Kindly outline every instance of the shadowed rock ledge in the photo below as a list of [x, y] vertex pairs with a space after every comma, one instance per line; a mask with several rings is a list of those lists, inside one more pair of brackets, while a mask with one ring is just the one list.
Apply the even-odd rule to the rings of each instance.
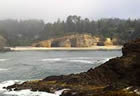
[[[112, 59], [108, 61], [100, 66], [95, 68], [96, 69], [91, 69], [86, 72], [85, 72], [78, 74], [74, 74], [57, 76], [53, 76], [47, 77], [44, 79], [43, 80], [31, 81], [24, 82], [23, 84], [16, 84], [7, 87], [8, 90], [12, 90], [14, 87], [14, 90], [30, 89], [33, 91], [39, 91], [54, 92], [57, 90], [66, 89], [70, 89], [65, 91], [64, 91], [61, 96], [137, 96], [133, 90], [137, 89], [138, 91], [140, 84], [140, 39], [137, 39], [137, 40], [129, 42], [125, 44], [122, 50], [123, 56]], [[123, 89], [128, 87], [130, 86], [134, 86], [130, 88], [126, 90]]]

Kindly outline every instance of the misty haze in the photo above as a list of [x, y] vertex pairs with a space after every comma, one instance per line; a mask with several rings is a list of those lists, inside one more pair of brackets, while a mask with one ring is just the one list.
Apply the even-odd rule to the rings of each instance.
[[0, 96], [140, 96], [140, 80], [139, 76], [140, 72], [140, 17], [139, 11], [140, 5], [140, 0], [0, 0]]

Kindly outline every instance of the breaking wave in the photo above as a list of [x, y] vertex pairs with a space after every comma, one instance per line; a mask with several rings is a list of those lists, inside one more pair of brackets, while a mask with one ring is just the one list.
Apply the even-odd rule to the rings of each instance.
[[0, 59], [0, 62], [3, 62], [9, 60], [7, 59]]
[[53, 95], [53, 93], [42, 92], [38, 91], [34, 92], [28, 89], [27, 90], [15, 91], [9, 91], [3, 88], [4, 87], [6, 87], [12, 85], [16, 83], [16, 84], [20, 84], [24, 82], [25, 81], [17, 80], [11, 80], [9, 81], [5, 81], [0, 83], [0, 96], [3, 95], [1, 96], [5, 95], [3, 96], [10, 96], [8, 95], [13, 96], [60, 96], [65, 89], [63, 90], [56, 91]]
[[84, 63], [93, 64], [93, 62], [92, 61], [84, 60], [68, 60], [71, 62], [75, 62]]
[[4, 69], [0, 68], [0, 71], [7, 71], [9, 69], [7, 69], [2, 68]]
[[43, 59], [40, 61], [45, 61], [52, 62], [61, 61], [63, 59], [59, 58], [46, 58], [48, 59]]
[[77, 58], [49, 58], [43, 59], [40, 61], [47, 62], [61, 62], [59, 61], [68, 62], [81, 63], [89, 64], [93, 64], [97, 63], [95, 64], [102, 63], [103, 63], [109, 60], [110, 59], [112, 58], [104, 58], [100, 59], [102, 58], [96, 59], [95, 59], [92, 57], [93, 58], [89, 57], [79, 57]]

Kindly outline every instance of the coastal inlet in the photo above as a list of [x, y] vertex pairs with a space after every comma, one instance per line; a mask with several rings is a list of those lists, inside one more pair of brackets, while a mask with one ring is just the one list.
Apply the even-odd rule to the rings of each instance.
[[[117, 57], [122, 55], [121, 52], [122, 51], [14, 51], [10, 52], [0, 53], [0, 92], [0, 96], [10, 96], [5, 94], [11, 94], [6, 92], [1, 88], [1, 87], [6, 85], [3, 84], [12, 84], [15, 82], [22, 82], [22, 81], [38, 79], [44, 78], [48, 76], [57, 75], [65, 75], [73, 73], [78, 73], [87, 71], [88, 69], [96, 67], [103, 63], [111, 58]], [[34, 96], [32, 92], [28, 91], [22, 91], [23, 93], [29, 93], [29, 95], [23, 95], [22, 96]], [[11, 95], [13, 96], [18, 96], [15, 92], [16, 95]], [[37, 95], [40, 96], [44, 96], [42, 95]], [[17, 80], [19, 81], [14, 81]], [[19, 96], [21, 96], [21, 95], [18, 95]]]

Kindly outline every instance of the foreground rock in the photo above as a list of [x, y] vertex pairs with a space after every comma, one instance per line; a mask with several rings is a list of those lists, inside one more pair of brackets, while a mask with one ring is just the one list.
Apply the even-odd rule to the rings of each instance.
[[[57, 90], [66, 89], [70, 89], [65, 91], [64, 91], [61, 96], [138, 96], [134, 93], [138, 93], [138, 90], [140, 86], [140, 75], [139, 77], [140, 71], [140, 39], [133, 41], [125, 44], [122, 50], [123, 56], [112, 59], [98, 67], [94, 68], [96, 69], [91, 69], [86, 72], [84, 72], [79, 74], [75, 74], [56, 76], [51, 76], [46, 78], [42, 80], [36, 81], [28, 81], [22, 84], [15, 84], [6, 88], [11, 91], [14, 87], [14, 90], [29, 89], [30, 89], [33, 91], [39, 91], [54, 92]], [[124, 89], [130, 86], [133, 86], [132, 90], [128, 90], [131, 88], [126, 89]], [[134, 89], [137, 88], [137, 91]], [[134, 91], [132, 92], [129, 91]]]

